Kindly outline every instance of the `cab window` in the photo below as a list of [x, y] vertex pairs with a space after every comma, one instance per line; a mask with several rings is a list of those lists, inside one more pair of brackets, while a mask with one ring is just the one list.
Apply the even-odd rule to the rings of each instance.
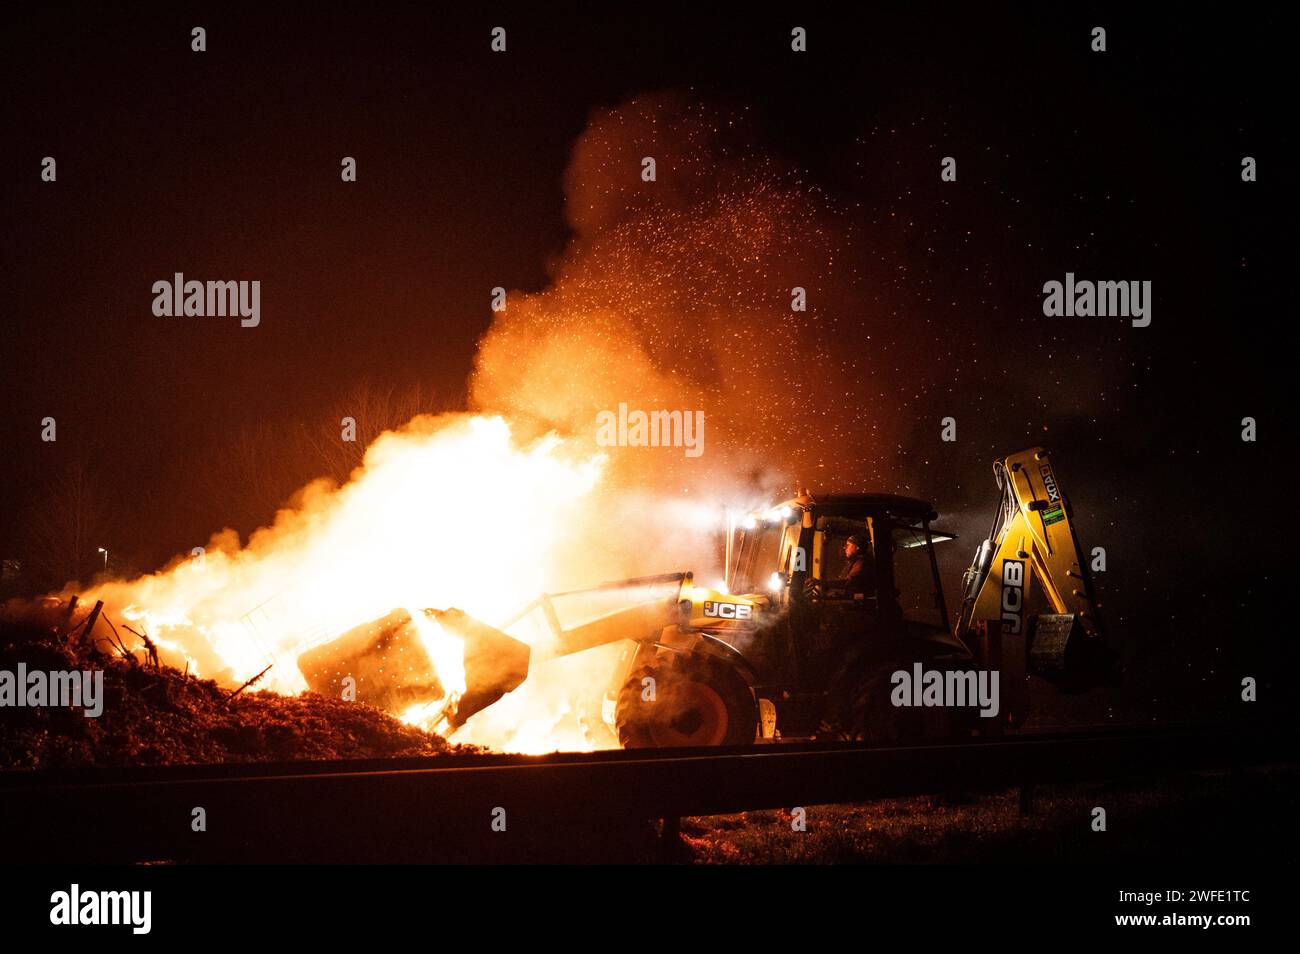
[[896, 524], [891, 530], [894, 553], [894, 575], [896, 588], [899, 592], [899, 605], [904, 618], [941, 627], [945, 623], [936, 601], [936, 583], [930, 550], [927, 546], [923, 528]]
[[739, 533], [737, 562], [731, 585], [732, 593], [749, 593], [766, 592], [773, 573], [780, 571], [781, 545], [785, 527], [779, 524], [770, 524]]

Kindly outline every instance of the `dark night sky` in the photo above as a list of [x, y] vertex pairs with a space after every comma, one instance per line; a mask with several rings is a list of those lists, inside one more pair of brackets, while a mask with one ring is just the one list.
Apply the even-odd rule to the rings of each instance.
[[[110, 510], [113, 546], [145, 569], [231, 521], [244, 533], [270, 514], [236, 515], [195, 476], [232, 435], [264, 421], [315, 423], [362, 379], [423, 386], [456, 402], [489, 319], [487, 288], [539, 290], [568, 239], [561, 176], [591, 111], [648, 91], [671, 90], [753, 113], [765, 150], [801, 169], [832, 198], [889, 227], [903, 300], [916, 304], [913, 347], [951, 369], [949, 384], [917, 398], [915, 429], [934, 468], [913, 467], [909, 491], [993, 505], [988, 465], [997, 452], [1044, 440], [1057, 450], [1085, 525], [1145, 569], [1125, 578], [1144, 597], [1145, 623], [1171, 622], [1164, 645], [1189, 615], [1253, 629], [1278, 578], [1282, 534], [1240, 541], [1249, 526], [1285, 519], [1266, 503], [1282, 466], [1283, 331], [1291, 305], [1280, 291], [1295, 248], [1276, 244], [1290, 159], [1277, 124], [1290, 112], [1279, 26], [1264, 13], [1184, 19], [1086, 7], [1077, 12], [854, 14], [855, 4], [780, 15], [654, 3], [643, 11], [549, 4], [545, 15], [500, 5], [464, 15], [415, 5], [318, 12], [168, 5], [155, 12], [69, 8], [5, 14], [3, 384], [0, 547], [21, 552], [23, 515], [55, 470], [86, 451]], [[1144, 330], [1082, 322], [1044, 333], [1040, 285], [1070, 269], [1085, 277], [1154, 281], [1154, 325]], [[230, 321], [172, 321], [152, 316], [150, 284], [179, 270], [198, 278], [261, 278], [264, 324], [251, 332]], [[973, 424], [972, 443], [934, 447], [932, 420], [954, 406]], [[1008, 367], [1058, 365], [1059, 393], [1022, 393]], [[1078, 415], [1060, 406], [1079, 367], [1106, 392]], [[941, 193], [938, 157], [959, 157], [959, 183]], [[809, 28], [810, 52], [793, 57], [787, 39], [794, 22]], [[492, 56], [487, 31], [499, 23], [509, 29], [509, 54]], [[1239, 420], [1249, 413], [1261, 420], [1261, 443], [1242, 444]], [[1241, 155], [1258, 157], [1261, 182], [1240, 182]], [[39, 442], [39, 420], [58, 418], [58, 447]], [[359, 182], [339, 183], [341, 156], [358, 157]], [[1110, 51], [1090, 53], [1088, 31], [1106, 25]], [[58, 158], [58, 184], [38, 181], [42, 156]], [[208, 53], [190, 52], [189, 29], [207, 27]], [[289, 488], [313, 474], [286, 473]]]

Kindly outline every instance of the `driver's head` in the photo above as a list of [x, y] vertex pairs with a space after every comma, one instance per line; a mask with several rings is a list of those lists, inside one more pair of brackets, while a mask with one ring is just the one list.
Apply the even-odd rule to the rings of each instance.
[[846, 538], [844, 545], [844, 553], [847, 558], [851, 558], [862, 551], [862, 538], [855, 534]]

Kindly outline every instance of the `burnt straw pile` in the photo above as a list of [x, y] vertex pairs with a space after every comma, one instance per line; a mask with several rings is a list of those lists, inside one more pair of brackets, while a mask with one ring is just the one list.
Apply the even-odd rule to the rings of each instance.
[[9, 604], [0, 613], [0, 770], [20, 769], [427, 756], [474, 749], [449, 745], [443, 738], [403, 723], [370, 706], [309, 692], [291, 697], [257, 689], [255, 679], [241, 687], [225, 687], [160, 663], [149, 636], [107, 618], [100, 608], [50, 600], [40, 604]]

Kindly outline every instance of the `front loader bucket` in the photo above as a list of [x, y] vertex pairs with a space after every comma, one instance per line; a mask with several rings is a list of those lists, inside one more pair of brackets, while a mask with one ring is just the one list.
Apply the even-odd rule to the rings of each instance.
[[[334, 698], [350, 684], [357, 699], [401, 716], [413, 706], [443, 703], [445, 717], [453, 729], [519, 686], [528, 677], [532, 655], [531, 646], [454, 608], [445, 610], [426, 609], [421, 612], [447, 633], [463, 641], [465, 692], [453, 706], [441, 682], [448, 674], [438, 672], [419, 633], [423, 620], [413, 620], [405, 609], [397, 609], [385, 617], [357, 627], [323, 645], [301, 654], [297, 663], [311, 689]], [[681, 622], [680, 595], [693, 578], [688, 571], [612, 582], [563, 594], [543, 595], [503, 625], [530, 638], [543, 661], [623, 640], [652, 641], [667, 627]], [[566, 628], [561, 622], [557, 604], [579, 605], [580, 622]]]
[[430, 610], [425, 611], [447, 631], [463, 640], [466, 689], [449, 721], [452, 727], [458, 727], [479, 711], [493, 704], [504, 695], [518, 687], [528, 677], [531, 651], [528, 645], [455, 609], [443, 611]]
[[[300, 654], [297, 663], [311, 690], [334, 698], [345, 697], [349, 686], [355, 699], [400, 716], [414, 705], [428, 705], [448, 698], [441, 678], [420, 637], [416, 622], [405, 609], [397, 609], [384, 617], [356, 627], [325, 644]], [[466, 689], [448, 720], [452, 727], [458, 727], [470, 717], [522, 683], [528, 676], [531, 647], [455, 609], [423, 611], [447, 632], [463, 640]]]

